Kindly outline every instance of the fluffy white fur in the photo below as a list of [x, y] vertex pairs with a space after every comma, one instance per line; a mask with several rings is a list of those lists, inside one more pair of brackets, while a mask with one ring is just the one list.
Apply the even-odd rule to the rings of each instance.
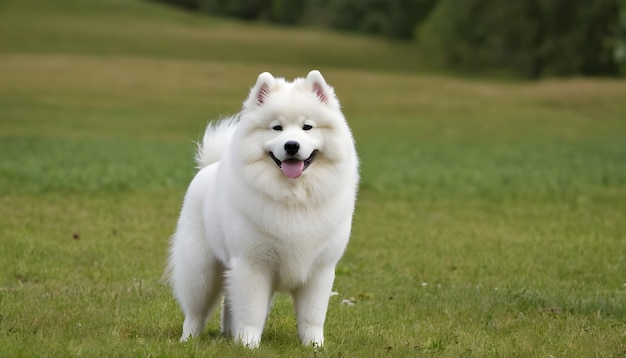
[[[336, 265], [345, 249], [349, 239], [358, 183], [358, 161], [353, 138], [334, 92], [318, 71], [311, 71], [306, 77], [289, 82], [265, 72], [261, 74], [238, 115], [209, 125], [195, 157], [200, 169], [192, 181], [186, 194], [175, 234], [172, 239], [169, 266], [171, 285], [185, 315], [181, 341], [201, 334], [211, 313], [223, 298], [222, 319], [222, 333], [234, 335], [235, 341], [252, 348], [259, 345], [274, 291], [288, 292], [293, 296], [299, 336], [302, 344], [320, 346], [324, 343], [323, 328]], [[296, 179], [288, 177], [281, 167], [287, 167], [289, 162], [301, 167], [307, 160], [311, 163], [301, 173], [295, 168]], [[298, 153], [288, 153], [286, 142], [298, 142]]]

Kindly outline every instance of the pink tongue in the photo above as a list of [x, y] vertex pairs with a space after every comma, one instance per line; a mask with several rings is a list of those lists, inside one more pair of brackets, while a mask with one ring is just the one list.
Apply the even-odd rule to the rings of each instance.
[[286, 160], [281, 163], [281, 169], [286, 176], [292, 179], [297, 178], [302, 174], [304, 167], [304, 161], [292, 160]]

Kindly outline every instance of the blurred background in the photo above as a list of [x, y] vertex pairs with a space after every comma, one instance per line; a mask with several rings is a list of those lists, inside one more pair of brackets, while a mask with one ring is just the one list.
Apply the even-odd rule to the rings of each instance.
[[183, 314], [162, 279], [168, 248], [187, 186], [196, 172], [192, 154], [209, 121], [236, 113], [261, 71], [291, 79], [318, 68], [337, 94], [356, 141], [361, 163], [361, 183], [350, 244], [338, 267], [327, 323], [327, 349], [314, 351], [299, 346], [292, 305], [287, 297], [277, 297], [258, 356], [370, 357], [375, 356], [507, 356], [623, 357], [626, 350], [626, 85], [626, 3], [622, 0], [161, 0], [0, 0], [0, 331], [0, 356], [242, 356], [247, 354], [219, 336], [219, 315], [213, 315], [204, 336], [185, 345], [178, 344]]
[[595, 1], [575, 0], [535, 0], [508, 2], [489, 0], [469, 0], [460, 2], [451, 0], [287, 0], [156, 0], [196, 12], [216, 16], [224, 16], [250, 21], [263, 21], [289, 26], [314, 26], [381, 36], [390, 40], [412, 41], [421, 48], [426, 59], [457, 69], [484, 73], [502, 69], [521, 77], [536, 78], [547, 76], [595, 75], [612, 76], [623, 74], [626, 61], [626, 3], [621, 0], [599, 0]]

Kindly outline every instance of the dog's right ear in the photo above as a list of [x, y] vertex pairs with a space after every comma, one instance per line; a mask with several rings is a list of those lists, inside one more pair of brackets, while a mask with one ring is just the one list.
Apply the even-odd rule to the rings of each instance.
[[270, 90], [274, 83], [275, 79], [270, 72], [262, 72], [258, 77], [257, 81], [255, 85], [251, 90], [248, 98], [244, 104], [246, 108], [247, 107], [261, 106], [265, 102], [267, 98], [270, 94]]

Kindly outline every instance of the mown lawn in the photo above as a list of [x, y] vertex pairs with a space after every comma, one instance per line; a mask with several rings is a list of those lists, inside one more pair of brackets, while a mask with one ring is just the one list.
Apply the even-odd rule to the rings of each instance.
[[[6, 0], [0, 3], [0, 340], [1, 356], [307, 356], [352, 357], [428, 355], [447, 356], [498, 356], [617, 357], [626, 355], [626, 82], [606, 79], [547, 80], [533, 83], [460, 79], [427, 71], [413, 45], [312, 30], [296, 30], [202, 18], [143, 1], [101, 0]], [[161, 282], [168, 245], [187, 184], [193, 175], [193, 149], [208, 120], [236, 112], [259, 72], [267, 70], [286, 77], [303, 76], [312, 68], [320, 69], [339, 96], [357, 141], [363, 176], [351, 242], [339, 268], [326, 326], [327, 345], [318, 351], [299, 346], [290, 299], [281, 295], [276, 301], [260, 349], [250, 353], [219, 336], [219, 317], [214, 316], [201, 339], [179, 345], [182, 315], [167, 286]]]

